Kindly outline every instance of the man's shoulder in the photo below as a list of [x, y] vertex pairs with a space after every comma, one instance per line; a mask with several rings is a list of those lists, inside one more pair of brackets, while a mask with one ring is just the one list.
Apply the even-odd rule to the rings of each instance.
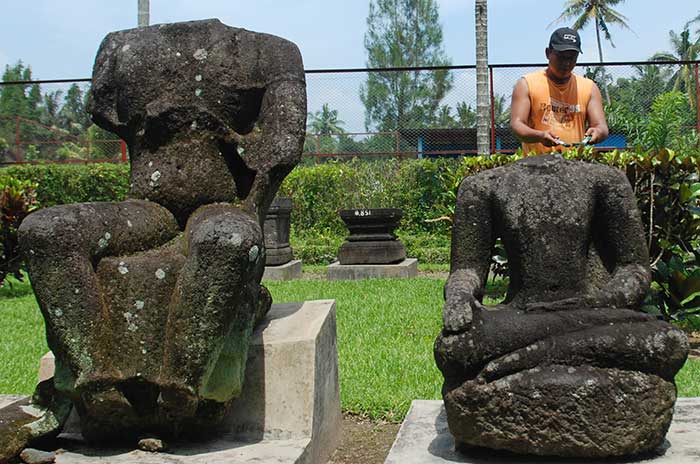
[[547, 79], [546, 71], [544, 69], [540, 69], [540, 70], [535, 71], [522, 75], [522, 78], [526, 80], [537, 79]]
[[574, 76], [577, 82], [580, 83], [584, 84], [588, 86], [592, 86], [596, 83], [591, 79], [587, 77], [574, 73], [572, 73], [572, 76]]

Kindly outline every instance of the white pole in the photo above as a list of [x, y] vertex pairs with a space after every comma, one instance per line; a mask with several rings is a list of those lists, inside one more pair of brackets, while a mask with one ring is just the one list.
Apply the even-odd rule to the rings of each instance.
[[148, 26], [150, 21], [149, 14], [149, 0], [138, 0], [138, 27], [144, 27]]

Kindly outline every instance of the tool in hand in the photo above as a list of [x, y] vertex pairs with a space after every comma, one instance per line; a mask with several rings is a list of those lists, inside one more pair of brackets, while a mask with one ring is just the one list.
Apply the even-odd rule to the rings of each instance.
[[578, 142], [569, 143], [564, 141], [560, 139], [557, 139], [557, 142], [561, 145], [565, 147], [584, 146], [589, 145], [590, 141], [591, 141], [592, 137], [591, 135], [585, 137], [582, 141]]

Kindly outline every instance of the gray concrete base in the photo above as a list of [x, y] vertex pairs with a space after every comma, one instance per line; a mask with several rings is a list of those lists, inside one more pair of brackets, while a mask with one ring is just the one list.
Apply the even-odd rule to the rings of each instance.
[[[414, 400], [384, 464], [444, 464], [449, 463], [488, 464], [529, 464], [545, 462], [551, 464], [582, 463], [581, 459], [577, 460], [521, 456], [488, 450], [480, 450], [467, 454], [456, 453], [453, 438], [448, 429], [443, 401]], [[664, 454], [636, 458], [599, 460], [585, 460], [586, 464], [640, 463], [651, 464], [697, 464], [700, 460], [700, 396], [691, 398], [679, 398], [676, 403], [674, 417], [666, 438], [666, 442], [659, 452]]]
[[[244, 387], [241, 395], [232, 405], [230, 414], [226, 419], [227, 433], [208, 442], [174, 446], [167, 452], [154, 454], [132, 449], [98, 449], [85, 444], [80, 434], [78, 422], [73, 417], [59, 438], [63, 451], [56, 456], [56, 464], [100, 463], [105, 464], [139, 463], [150, 464], [176, 463], [181, 464], [266, 463], [313, 464], [326, 462], [338, 444], [341, 421], [338, 376], [335, 307], [334, 299], [273, 305], [265, 320], [255, 331], [251, 340]], [[42, 362], [43, 376], [49, 374], [47, 365], [50, 356]]]
[[302, 260], [292, 260], [287, 263], [277, 266], [265, 266], [265, 268], [262, 280], [275, 280], [282, 281], [298, 279], [302, 277]]
[[355, 280], [373, 278], [409, 278], [418, 276], [417, 258], [408, 258], [398, 264], [348, 265], [342, 265], [338, 262], [334, 262], [327, 267], [327, 278], [330, 280]]
[[21, 399], [25, 398], [25, 395], [0, 395], [0, 409], [13, 403]]

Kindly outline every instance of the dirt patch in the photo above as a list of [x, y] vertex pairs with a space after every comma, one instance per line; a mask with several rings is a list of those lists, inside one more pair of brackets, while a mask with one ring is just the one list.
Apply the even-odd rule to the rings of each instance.
[[694, 359], [700, 358], [700, 332], [696, 331], [689, 331], [685, 333], [687, 334], [690, 347], [689, 357]]
[[396, 437], [401, 424], [373, 421], [354, 415], [343, 413], [340, 444], [330, 459], [329, 464], [383, 464]]

